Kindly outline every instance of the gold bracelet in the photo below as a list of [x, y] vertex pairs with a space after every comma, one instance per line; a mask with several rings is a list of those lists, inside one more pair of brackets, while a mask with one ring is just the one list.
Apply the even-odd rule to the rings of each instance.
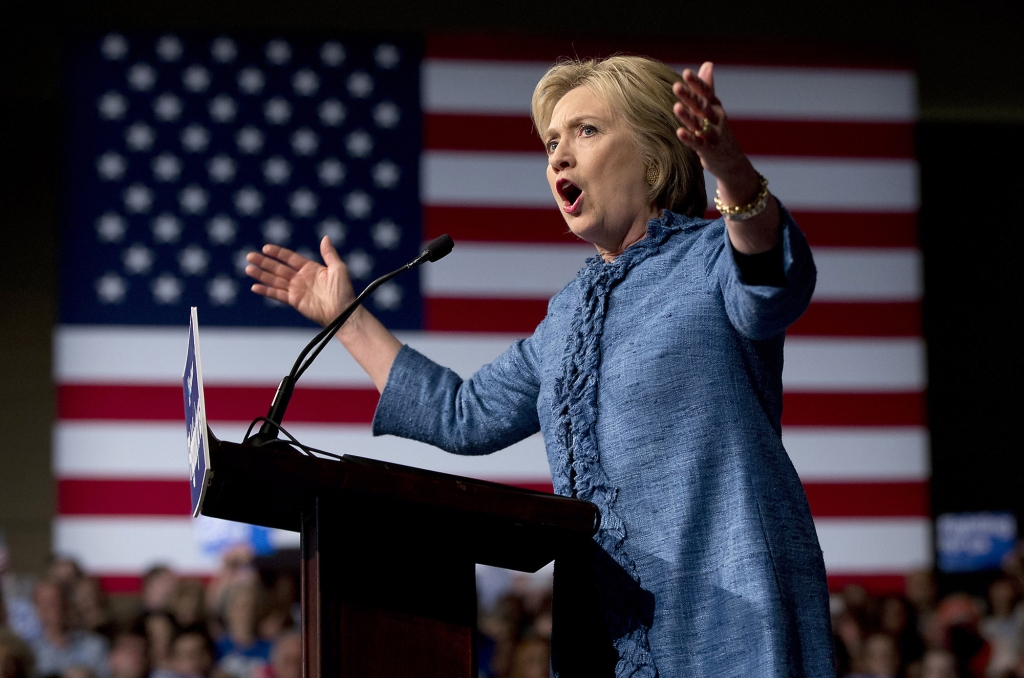
[[749, 203], [745, 205], [735, 206], [725, 206], [721, 199], [720, 192], [716, 190], [716, 196], [714, 200], [715, 205], [719, 212], [725, 217], [735, 221], [739, 221], [751, 219], [761, 213], [768, 205], [770, 194], [768, 190], [768, 181], [763, 175], [758, 174], [760, 185], [759, 191], [753, 200]]

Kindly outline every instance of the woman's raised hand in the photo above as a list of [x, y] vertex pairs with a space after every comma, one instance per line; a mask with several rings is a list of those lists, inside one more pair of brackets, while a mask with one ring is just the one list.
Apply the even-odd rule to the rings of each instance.
[[308, 318], [324, 326], [334, 320], [355, 297], [347, 268], [328, 238], [324, 237], [320, 244], [320, 250], [326, 267], [286, 248], [270, 244], [264, 245], [261, 252], [250, 252], [247, 256], [246, 274], [258, 281], [251, 289], [256, 293], [288, 304]]

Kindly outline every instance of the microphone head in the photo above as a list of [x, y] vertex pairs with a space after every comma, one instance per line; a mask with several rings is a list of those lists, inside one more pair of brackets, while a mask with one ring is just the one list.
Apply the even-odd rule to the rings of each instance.
[[435, 262], [449, 254], [455, 245], [452, 239], [449, 235], [445, 234], [429, 242], [425, 247], [424, 253], [427, 257], [427, 261]]

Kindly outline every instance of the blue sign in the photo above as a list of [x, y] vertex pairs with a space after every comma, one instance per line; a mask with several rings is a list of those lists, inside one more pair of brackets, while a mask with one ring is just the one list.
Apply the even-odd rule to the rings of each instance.
[[192, 306], [191, 311], [187, 354], [183, 377], [183, 384], [190, 479], [192, 514], [196, 518], [200, 513], [208, 482], [213, 475], [210, 468], [209, 445], [205, 401], [203, 389], [198, 333], [197, 308]]
[[1014, 549], [1017, 533], [1016, 519], [1012, 513], [999, 512], [943, 514], [936, 520], [939, 568], [944, 572], [975, 572], [1000, 568], [1003, 558]]

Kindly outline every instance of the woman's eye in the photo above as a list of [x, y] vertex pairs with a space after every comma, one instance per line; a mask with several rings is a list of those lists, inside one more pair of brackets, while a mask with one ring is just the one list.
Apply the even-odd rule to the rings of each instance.
[[582, 125], [580, 128], [580, 134], [583, 136], [591, 136], [597, 133], [597, 128], [592, 125]]
[[546, 147], [549, 154], [554, 152], [556, 150], [558, 141], [548, 141]]

